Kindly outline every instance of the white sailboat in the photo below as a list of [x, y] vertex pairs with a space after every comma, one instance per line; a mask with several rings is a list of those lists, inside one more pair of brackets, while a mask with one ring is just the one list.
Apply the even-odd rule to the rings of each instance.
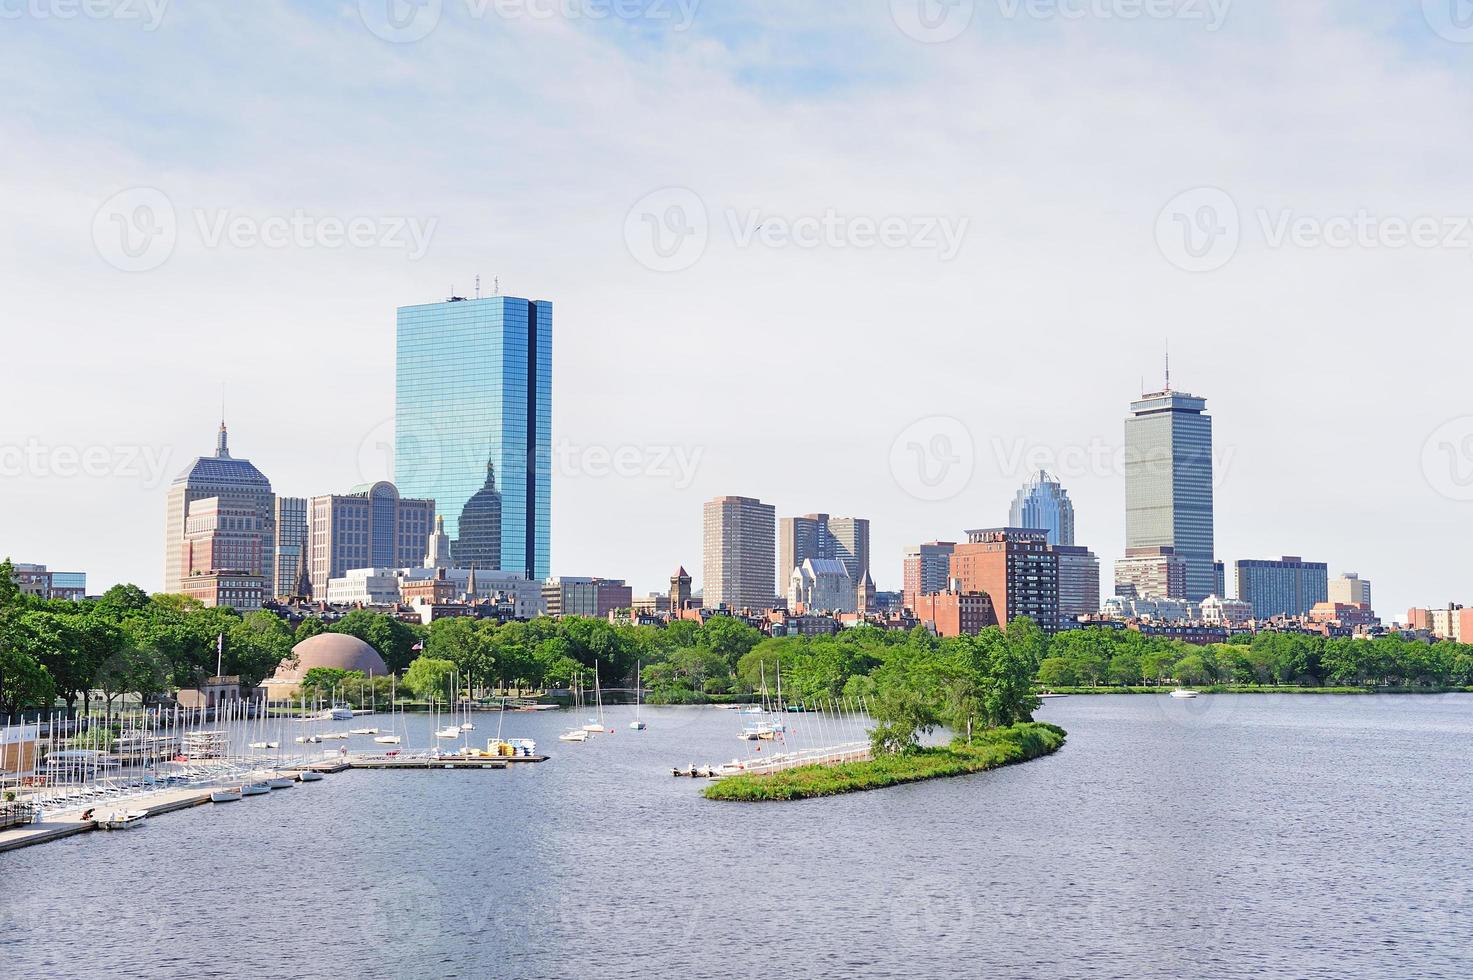
[[595, 661], [595, 685], [597, 709], [597, 719], [591, 719], [583, 727], [583, 731], [589, 733], [603, 733], [605, 729], [601, 698], [601, 691], [597, 661]]
[[632, 730], [641, 731], [646, 730], [647, 726], [640, 716], [640, 695], [642, 683], [641, 676], [641, 663], [637, 661], [635, 693], [636, 697], [635, 709], [635, 718], [630, 722], [629, 726]]

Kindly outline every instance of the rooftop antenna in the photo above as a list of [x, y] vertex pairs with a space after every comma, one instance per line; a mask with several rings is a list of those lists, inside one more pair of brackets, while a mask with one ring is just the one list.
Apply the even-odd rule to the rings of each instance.
[[1169, 393], [1171, 390], [1170, 368], [1169, 353], [1169, 341], [1167, 339], [1165, 353], [1165, 390]]
[[493, 277], [493, 295], [499, 295], [499, 277]]
[[477, 299], [481, 299], [480, 275], [476, 273], [475, 280], [475, 294]]

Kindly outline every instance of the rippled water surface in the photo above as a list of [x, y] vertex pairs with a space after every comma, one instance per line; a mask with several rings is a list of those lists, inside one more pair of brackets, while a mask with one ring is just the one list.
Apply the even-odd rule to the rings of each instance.
[[[239, 976], [792, 977], [1473, 977], [1473, 861], [1468, 844], [1473, 813], [1473, 698], [1236, 697], [1177, 702], [1161, 697], [1075, 697], [1048, 703], [1039, 716], [1067, 727], [1070, 742], [1057, 756], [997, 772], [833, 799], [766, 805], [713, 804], [699, 798], [700, 783], [669, 776], [670, 765], [724, 761], [742, 750], [739, 715], [718, 709], [646, 708], [649, 731], [628, 731], [629, 708], [609, 709], [610, 735], [572, 746], [555, 741], [569, 714], [506, 715], [506, 733], [535, 736], [552, 761], [500, 771], [349, 772], [265, 797], [164, 815], [127, 834], [91, 834], [0, 856], [0, 976]], [[480, 739], [496, 724], [478, 717]]]

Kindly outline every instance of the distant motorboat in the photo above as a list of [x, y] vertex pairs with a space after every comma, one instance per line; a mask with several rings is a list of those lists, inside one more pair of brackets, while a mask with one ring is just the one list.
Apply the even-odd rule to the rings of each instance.
[[636, 719], [629, 723], [629, 727], [631, 730], [642, 731], [647, 729], [647, 725], [644, 721]]
[[301, 744], [310, 743], [314, 744], [322, 742], [322, 737], [317, 735], [307, 735], [305, 736], [298, 736], [295, 740], [295, 742]]
[[559, 735], [559, 740], [566, 742], [583, 742], [587, 740], [589, 736], [589, 732], [584, 729], [572, 729]]
[[1039, 698], [1044, 700], [1065, 698], [1070, 695], [1049, 692], [1046, 692], [1038, 694]]
[[397, 735], [381, 735], [374, 738], [374, 742], [381, 744], [389, 744], [396, 745], [401, 743], [401, 737]]
[[459, 726], [460, 730], [467, 731], [474, 730], [476, 726], [471, 722], [468, 721], [463, 723]]
[[444, 738], [451, 739], [460, 737], [461, 731], [458, 726], [448, 726], [435, 732], [436, 738]]
[[1177, 689], [1170, 692], [1170, 697], [1174, 699], [1193, 699], [1199, 697], [1199, 692], [1187, 689]]
[[349, 734], [362, 736], [371, 735], [377, 735], [381, 731], [377, 728], [360, 728], [350, 730]]

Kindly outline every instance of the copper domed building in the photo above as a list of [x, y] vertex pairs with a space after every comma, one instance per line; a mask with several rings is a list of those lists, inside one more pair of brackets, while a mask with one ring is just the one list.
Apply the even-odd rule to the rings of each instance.
[[326, 632], [307, 638], [293, 647], [292, 656], [279, 665], [275, 674], [264, 682], [272, 699], [288, 698], [301, 680], [314, 668], [322, 668], [361, 672], [369, 677], [387, 675], [389, 671], [383, 659], [371, 645], [349, 634]]

